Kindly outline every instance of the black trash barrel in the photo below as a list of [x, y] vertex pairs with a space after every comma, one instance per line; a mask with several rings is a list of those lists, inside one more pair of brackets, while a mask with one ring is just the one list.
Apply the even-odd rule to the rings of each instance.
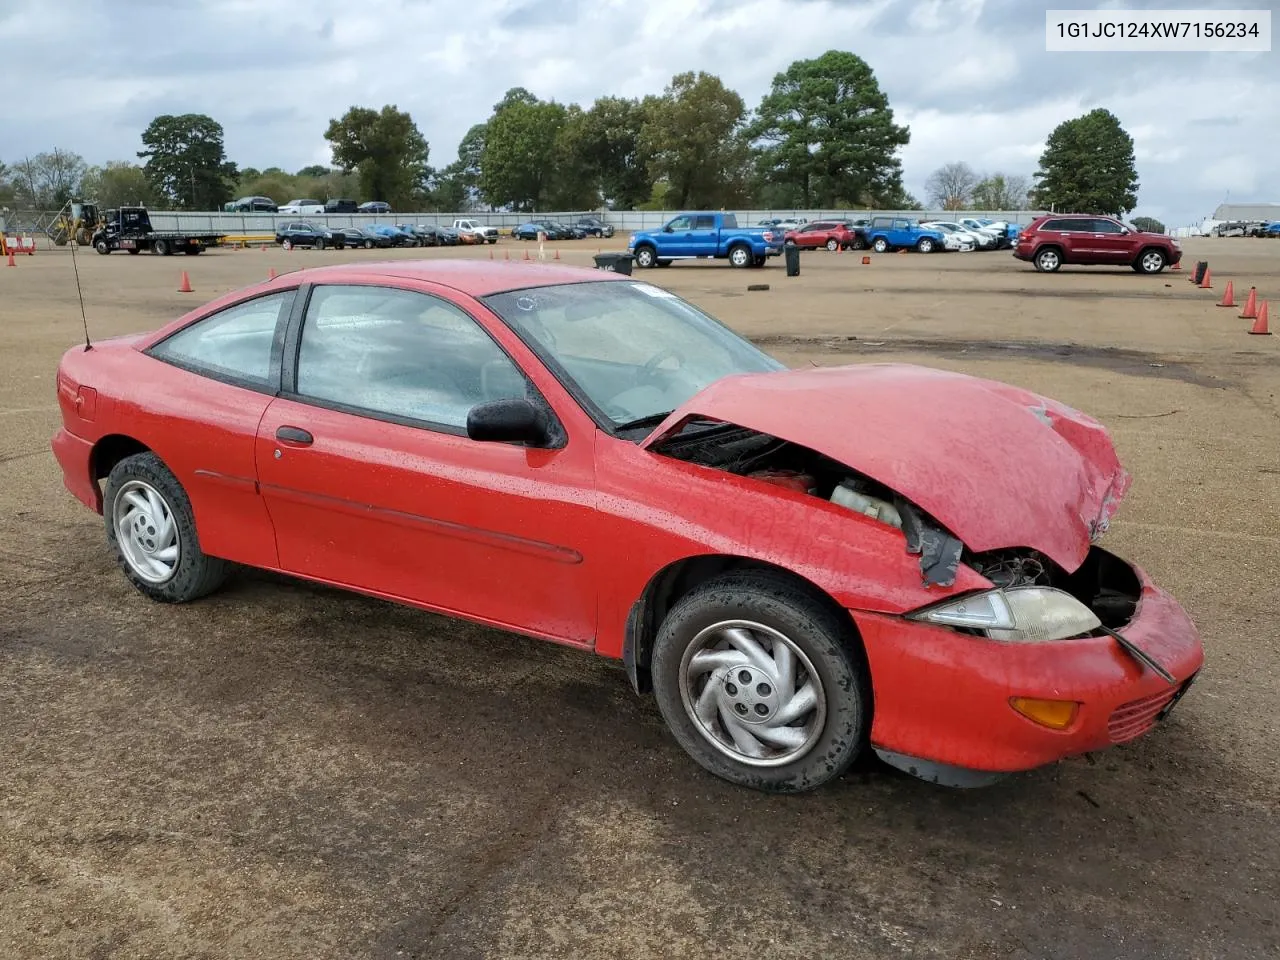
[[795, 244], [786, 244], [784, 248], [784, 252], [786, 268], [786, 276], [791, 277], [798, 276], [800, 272], [800, 248]]
[[632, 265], [634, 258], [630, 253], [623, 253], [612, 252], [608, 253], [599, 253], [593, 256], [597, 269], [621, 273], [625, 275], [632, 275]]

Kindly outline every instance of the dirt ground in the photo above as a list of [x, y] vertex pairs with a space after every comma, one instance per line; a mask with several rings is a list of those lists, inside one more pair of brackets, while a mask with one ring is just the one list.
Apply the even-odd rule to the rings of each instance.
[[[83, 335], [70, 253], [44, 251], [0, 272], [0, 958], [652, 957], [1273, 958], [1280, 955], [1280, 769], [1276, 571], [1280, 566], [1280, 337], [1249, 337], [1238, 311], [1213, 306], [1229, 278], [1239, 300], [1252, 283], [1280, 309], [1280, 242], [1226, 239], [1187, 241], [1188, 258], [1210, 260], [1214, 291], [1196, 290], [1183, 272], [1147, 278], [1119, 269], [1070, 269], [1045, 277], [1003, 253], [887, 256], [805, 253], [801, 276], [787, 279], [779, 260], [760, 272], [689, 263], [645, 275], [702, 305], [792, 364], [908, 360], [1006, 380], [1054, 396], [1105, 421], [1136, 481], [1106, 541], [1170, 587], [1201, 626], [1208, 654], [1205, 674], [1163, 726], [1138, 742], [966, 792], [930, 786], [866, 760], [835, 786], [786, 799], [745, 792], [702, 773], [666, 733], [653, 702], [634, 696], [615, 663], [348, 594], [246, 572], [209, 600], [177, 608], [152, 604], [130, 588], [107, 554], [101, 521], [65, 493], [48, 442], [58, 423], [52, 379], [59, 354]], [[301, 265], [389, 254], [256, 250], [183, 257], [77, 256], [91, 332], [96, 336], [149, 329], [219, 293]], [[497, 248], [408, 251], [400, 256], [521, 256], [530, 246], [504, 240]], [[587, 265], [598, 243], [559, 244], [562, 259]], [[175, 292], [185, 268], [197, 292]]]

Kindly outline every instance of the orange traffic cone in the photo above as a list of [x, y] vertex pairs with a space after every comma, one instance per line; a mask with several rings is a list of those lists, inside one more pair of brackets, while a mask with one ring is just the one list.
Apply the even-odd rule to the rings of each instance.
[[554, 255], [553, 259], [557, 261], [561, 259], [559, 253], [558, 248], [554, 251]]
[[524, 260], [527, 261], [531, 260], [527, 247], [524, 252]]
[[270, 267], [267, 280], [270, 281], [277, 279], [278, 275], [276, 269]]
[[16, 266], [15, 256], [13, 252], [9, 250], [7, 260], [7, 266], [12, 267]]
[[1228, 280], [1222, 300], [1218, 302], [1217, 306], [1222, 307], [1235, 307], [1233, 285], [1233, 281]]
[[260, 250], [265, 253], [267, 249], [267, 246], [265, 243], [260, 246]]
[[188, 274], [186, 271], [182, 271], [180, 285], [177, 291], [185, 293], [194, 292], [191, 286]]
[[1181, 272], [1180, 262], [1178, 262], [1173, 264], [1171, 268], [1171, 272]]
[[1255, 319], [1257, 315], [1257, 309], [1256, 288], [1251, 286], [1242, 312], [1238, 317], [1242, 319]]
[[1206, 267], [1202, 281], [1199, 286], [1200, 289], [1212, 289], [1211, 276], [1210, 268]]
[[871, 262], [871, 256], [863, 255], [860, 262], [864, 265], [869, 265]]
[[1252, 327], [1248, 332], [1252, 335], [1270, 335], [1268, 324], [1268, 305], [1267, 301], [1263, 301], [1259, 307], [1255, 321]]

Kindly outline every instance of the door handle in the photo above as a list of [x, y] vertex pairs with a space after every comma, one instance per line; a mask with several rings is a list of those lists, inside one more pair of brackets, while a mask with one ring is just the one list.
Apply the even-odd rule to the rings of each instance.
[[292, 446], [308, 446], [312, 444], [314, 439], [311, 433], [303, 429], [289, 425], [283, 425], [277, 428], [275, 435], [277, 440]]

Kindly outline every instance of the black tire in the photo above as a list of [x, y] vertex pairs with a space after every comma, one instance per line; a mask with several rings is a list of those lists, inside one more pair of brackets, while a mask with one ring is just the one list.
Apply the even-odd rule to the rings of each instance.
[[840, 247], [839, 241], [835, 237], [829, 238], [825, 246], [829, 252], [837, 252]]
[[[865, 655], [851, 622], [808, 585], [772, 571], [746, 571], [721, 575], [695, 589], [675, 604], [659, 628], [650, 668], [659, 709], [676, 740], [706, 771], [734, 783], [768, 792], [798, 792], [816, 788], [842, 774], [866, 746], [870, 729], [871, 707], [870, 680]], [[702, 630], [730, 619], [746, 621], [780, 632], [802, 651], [811, 664], [824, 692], [825, 720], [808, 749], [791, 761], [779, 766], [758, 766], [738, 760], [717, 747], [685, 706], [681, 693], [681, 665], [687, 651]]]
[[[109, 545], [126, 577], [140, 592], [158, 602], [179, 603], [192, 601], [213, 592], [225, 581], [231, 567], [227, 561], [204, 554], [200, 547], [190, 502], [180, 482], [154, 453], [144, 452], [122, 459], [111, 471], [106, 482], [103, 513]], [[179, 542], [177, 567], [170, 579], [160, 584], [151, 583], [137, 574], [126, 558], [118, 541], [114, 522], [116, 501], [125, 485], [131, 481], [139, 481], [148, 485], [162, 497], [177, 527]]]
[[153, 253], [157, 255], [167, 256], [172, 252], [168, 241], [163, 239], [159, 239], [153, 242], [152, 249]]
[[658, 259], [656, 262], [657, 267], [661, 268], [670, 267], [673, 261], [670, 259]]
[[863, 239], [859, 237], [855, 237], [849, 244], [849, 249], [854, 250], [861, 250], [866, 248], [866, 244]]
[[872, 248], [878, 253], [885, 253], [889, 247], [887, 240], [882, 237], [876, 237], [872, 243]]
[[128, 249], [128, 253], [132, 255], [136, 255], [141, 252], [139, 248], [135, 247]]
[[111, 251], [109, 244], [104, 240], [99, 239], [94, 246], [96, 251], [101, 255], [108, 255]]
[[728, 249], [727, 253], [731, 266], [738, 268], [750, 268], [754, 262], [754, 256], [749, 246], [742, 244], [734, 244]]
[[198, 246], [193, 246], [187, 245], [183, 250], [184, 254], [192, 256], [200, 254], [202, 248]]
[[647, 244], [643, 244], [635, 247], [634, 260], [636, 266], [642, 268], [649, 268], [654, 266], [657, 262], [656, 249], [652, 246]]
[[374, 245], [373, 241], [370, 239], [364, 239], [364, 249], [372, 249]]
[[326, 241], [322, 238], [317, 238], [314, 245], [314, 249], [318, 251], [323, 251], [326, 247]]
[[935, 248], [935, 244], [931, 237], [922, 237], [917, 243], [916, 247], [917, 251], [924, 254], [928, 254], [933, 252]]
[[1163, 251], [1152, 248], [1148, 248], [1141, 251], [1135, 263], [1135, 268], [1138, 272], [1148, 275], [1156, 275], [1163, 271], [1167, 263], [1167, 259]]
[[1033, 262], [1037, 271], [1044, 272], [1057, 272], [1062, 264], [1062, 253], [1057, 247], [1045, 247], [1035, 253]]

